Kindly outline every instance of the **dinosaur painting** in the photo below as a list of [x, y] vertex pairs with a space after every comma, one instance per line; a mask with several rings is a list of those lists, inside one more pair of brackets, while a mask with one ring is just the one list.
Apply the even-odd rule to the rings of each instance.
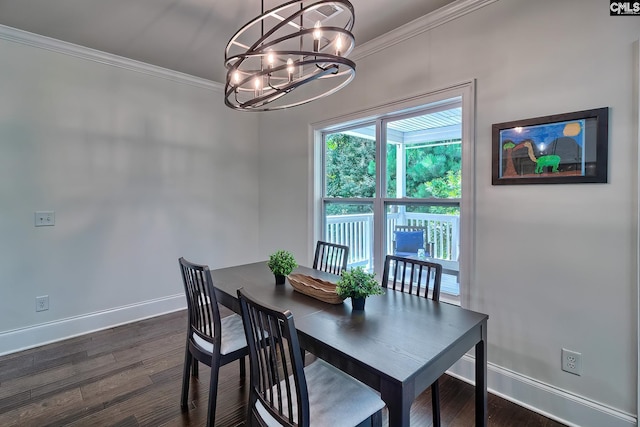
[[492, 124], [492, 184], [542, 184], [607, 182], [607, 152], [608, 108], [553, 115]]
[[500, 178], [539, 177], [553, 175], [560, 175], [564, 176], [573, 175], [583, 175], [585, 166], [583, 157], [584, 137], [584, 120], [572, 120], [572, 121], [552, 123], [522, 127], [512, 127], [500, 131]]

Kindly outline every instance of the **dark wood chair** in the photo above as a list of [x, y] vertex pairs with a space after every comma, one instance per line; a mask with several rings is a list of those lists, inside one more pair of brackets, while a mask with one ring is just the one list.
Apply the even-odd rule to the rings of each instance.
[[[430, 298], [435, 301], [439, 301], [442, 275], [442, 267], [440, 264], [420, 259], [408, 258], [400, 257], [392, 255], [386, 255], [381, 285], [385, 288], [388, 288], [422, 297]], [[438, 379], [431, 385], [432, 399], [433, 427], [440, 427], [440, 423], [439, 388]]]
[[188, 316], [188, 323], [181, 398], [181, 409], [188, 410], [188, 395], [191, 372], [196, 378], [198, 374], [198, 361], [211, 367], [209, 391], [207, 426], [214, 426], [215, 421], [218, 377], [219, 367], [240, 359], [240, 375], [242, 379], [246, 377], [245, 356], [249, 354], [241, 318], [238, 314], [232, 314], [221, 319], [209, 268], [205, 265], [193, 264], [181, 257], [179, 263], [183, 280], [187, 302]]
[[240, 288], [238, 294], [243, 321], [249, 349], [250, 371], [250, 384], [247, 426], [297, 426], [301, 427], [318, 426], [382, 426], [382, 412], [385, 405], [376, 392], [319, 358], [305, 368], [292, 313], [288, 310], [283, 311], [261, 304]]
[[316, 245], [313, 268], [338, 275], [347, 268], [347, 265], [349, 250], [348, 246], [322, 241], [318, 241]]

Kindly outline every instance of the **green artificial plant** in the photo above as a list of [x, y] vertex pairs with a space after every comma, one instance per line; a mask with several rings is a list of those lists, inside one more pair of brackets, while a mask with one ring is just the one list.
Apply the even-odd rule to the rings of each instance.
[[362, 267], [357, 267], [343, 272], [341, 278], [337, 281], [336, 291], [339, 296], [343, 298], [365, 298], [372, 295], [383, 294], [383, 289], [378, 283], [375, 278], [375, 273], [368, 273], [364, 271]]
[[273, 273], [277, 276], [285, 276], [291, 273], [298, 266], [296, 261], [292, 253], [288, 251], [284, 250], [279, 250], [272, 254], [271, 254], [268, 262], [268, 266]]

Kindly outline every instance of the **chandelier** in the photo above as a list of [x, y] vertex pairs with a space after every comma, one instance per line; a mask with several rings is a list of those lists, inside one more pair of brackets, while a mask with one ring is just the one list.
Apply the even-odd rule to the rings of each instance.
[[334, 93], [348, 84], [355, 75], [355, 63], [345, 57], [354, 49], [355, 39], [351, 32], [354, 22], [354, 8], [348, 0], [298, 0], [290, 1], [265, 12], [262, 0], [262, 14], [242, 27], [229, 41], [225, 50], [225, 65], [227, 69], [225, 89], [225, 104], [233, 109], [245, 111], [263, 111], [276, 110], [300, 105]]

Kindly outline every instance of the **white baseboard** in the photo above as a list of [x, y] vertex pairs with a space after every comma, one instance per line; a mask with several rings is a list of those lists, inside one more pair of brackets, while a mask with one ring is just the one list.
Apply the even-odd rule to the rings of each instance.
[[186, 309], [186, 301], [183, 293], [106, 310], [77, 316], [0, 333], [0, 355], [8, 354], [104, 329], [180, 310]]
[[[637, 427], [637, 417], [605, 405], [571, 393], [490, 363], [487, 369], [487, 380], [488, 388], [491, 393], [557, 421], [572, 427]], [[475, 358], [466, 355], [452, 367], [447, 373], [466, 382], [475, 384]]]

